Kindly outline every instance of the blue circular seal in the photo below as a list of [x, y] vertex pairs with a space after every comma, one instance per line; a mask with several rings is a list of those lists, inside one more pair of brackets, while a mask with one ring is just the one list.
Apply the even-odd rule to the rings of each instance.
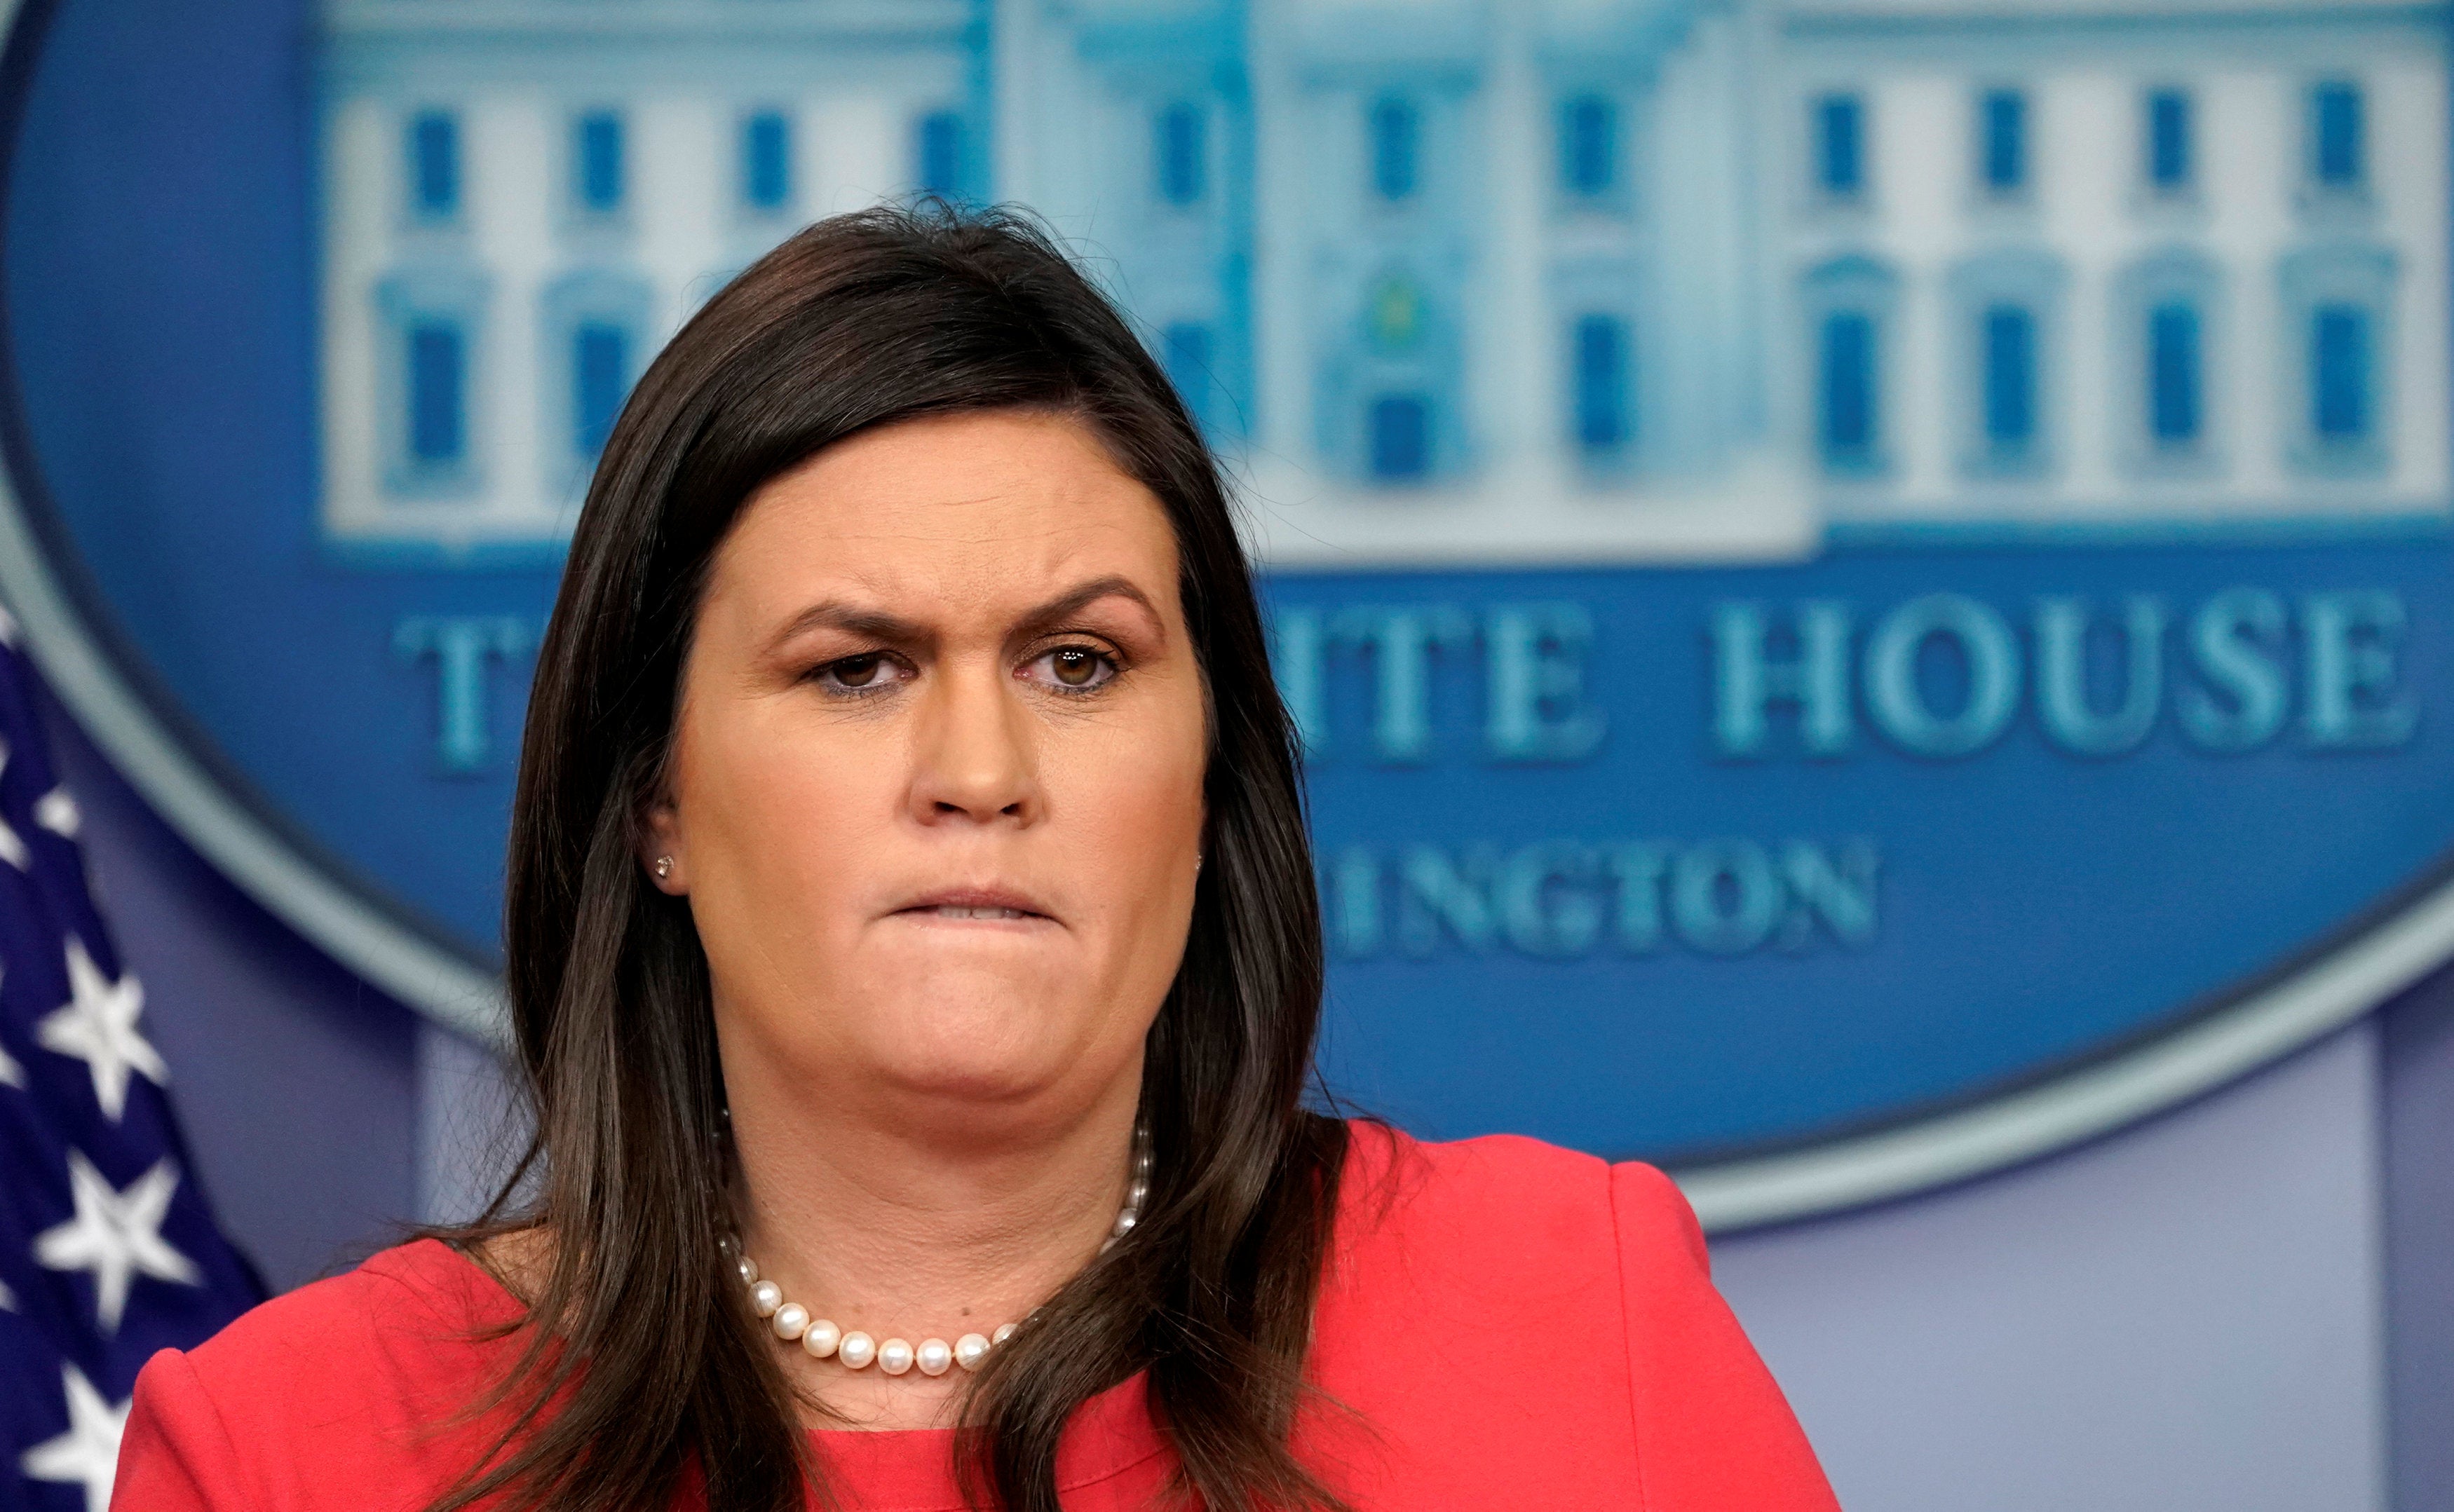
[[1071, 239], [1136, 321], [1236, 472], [1265, 576], [1279, 683], [1304, 732], [1332, 970], [1325, 1064], [1337, 1091], [1434, 1136], [1505, 1129], [1672, 1164], [1711, 1224], [1763, 1223], [1918, 1190], [2052, 1150], [2205, 1090], [2361, 1014], [2454, 948], [2449, 362], [2443, 19], [2350, 10], [2243, 32], [2224, 17], [2032, 8], [2057, 43], [1771, 1], [1521, 15], [1435, 5], [1402, 40], [1336, 7], [770, 3], [274, 0], [205, 11], [167, 0], [59, 0], [17, 14], [7, 50], [6, 414], [0, 585], [60, 690], [159, 807], [237, 880], [372, 981], [453, 1026], [492, 1034], [501, 846], [529, 665], [595, 448], [656, 346], [724, 279], [810, 218], [911, 192], [1028, 203]]

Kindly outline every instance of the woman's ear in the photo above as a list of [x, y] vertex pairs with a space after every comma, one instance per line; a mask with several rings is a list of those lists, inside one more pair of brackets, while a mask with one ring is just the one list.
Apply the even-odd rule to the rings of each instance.
[[678, 815], [670, 798], [660, 796], [648, 807], [640, 861], [657, 889], [671, 896], [686, 896], [688, 891], [687, 870]]

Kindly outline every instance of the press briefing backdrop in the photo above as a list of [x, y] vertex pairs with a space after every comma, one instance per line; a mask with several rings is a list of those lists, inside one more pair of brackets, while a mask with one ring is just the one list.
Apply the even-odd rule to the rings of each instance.
[[[1128, 308], [1236, 470], [1263, 561], [1281, 685], [1304, 729], [1330, 942], [1332, 1084], [1429, 1136], [1511, 1130], [1678, 1166], [1709, 1222], [1741, 1225], [1899, 1194], [2059, 1147], [2220, 1084], [2362, 1014], [2454, 946], [2444, 22], [2438, 10], [2382, 3], [1847, 0], [1306, 3], [1290, 0], [261, 0], [245, 14], [158, 0], [60, 0], [18, 16], [7, 51], [9, 470], [0, 576], [66, 697], [159, 807], [246, 886], [370, 980], [450, 1025], [489, 1032], [504, 821], [525, 679], [587, 471], [628, 388], [663, 339], [733, 272], [808, 219], [894, 196], [1021, 202], [1048, 218]], [[205, 81], [270, 57], [282, 87], [231, 100]]]

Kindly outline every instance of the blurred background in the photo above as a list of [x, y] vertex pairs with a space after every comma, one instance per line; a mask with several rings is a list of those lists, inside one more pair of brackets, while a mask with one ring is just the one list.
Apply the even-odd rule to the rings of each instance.
[[[2454, 1507], [2454, 478], [2449, 462], [2447, 15], [2440, 6], [2337, 0], [30, 0], [4, 5], [0, 599], [21, 623], [61, 784], [1, 832], [73, 839], [115, 946], [99, 967], [0, 962], [0, 1084], [104, 1088], [103, 1063], [48, 1025], [116, 1002], [119, 1072], [167, 1083], [187, 1133], [182, 1188], [280, 1290], [483, 1202], [506, 1124], [493, 993], [504, 824], [529, 665], [596, 449], [657, 347], [728, 277], [813, 218], [920, 193], [1040, 214], [1126, 308], [1234, 473], [1306, 755], [1333, 965], [1325, 1072], [1338, 1095], [1433, 1138], [1508, 1130], [1673, 1169], [1716, 1234], [1717, 1273], [1855, 1510]], [[10, 1417], [26, 1506], [101, 1508], [72, 1464], [144, 1356], [106, 1340], [64, 1348], [88, 1386]], [[105, 1272], [48, 1240], [0, 1248], [0, 1295], [91, 1313]], [[6, 1144], [0, 1207], [31, 1236], [88, 1222], [70, 1165]], [[134, 1248], [131, 1309], [202, 1283]], [[125, 1203], [154, 1153], [92, 1157]]]

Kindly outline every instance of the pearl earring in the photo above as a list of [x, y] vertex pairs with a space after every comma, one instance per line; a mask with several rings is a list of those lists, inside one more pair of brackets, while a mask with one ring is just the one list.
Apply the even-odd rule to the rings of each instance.
[[658, 880], [669, 880], [673, 869], [673, 859], [669, 856], [659, 856], [654, 864], [654, 873]]

